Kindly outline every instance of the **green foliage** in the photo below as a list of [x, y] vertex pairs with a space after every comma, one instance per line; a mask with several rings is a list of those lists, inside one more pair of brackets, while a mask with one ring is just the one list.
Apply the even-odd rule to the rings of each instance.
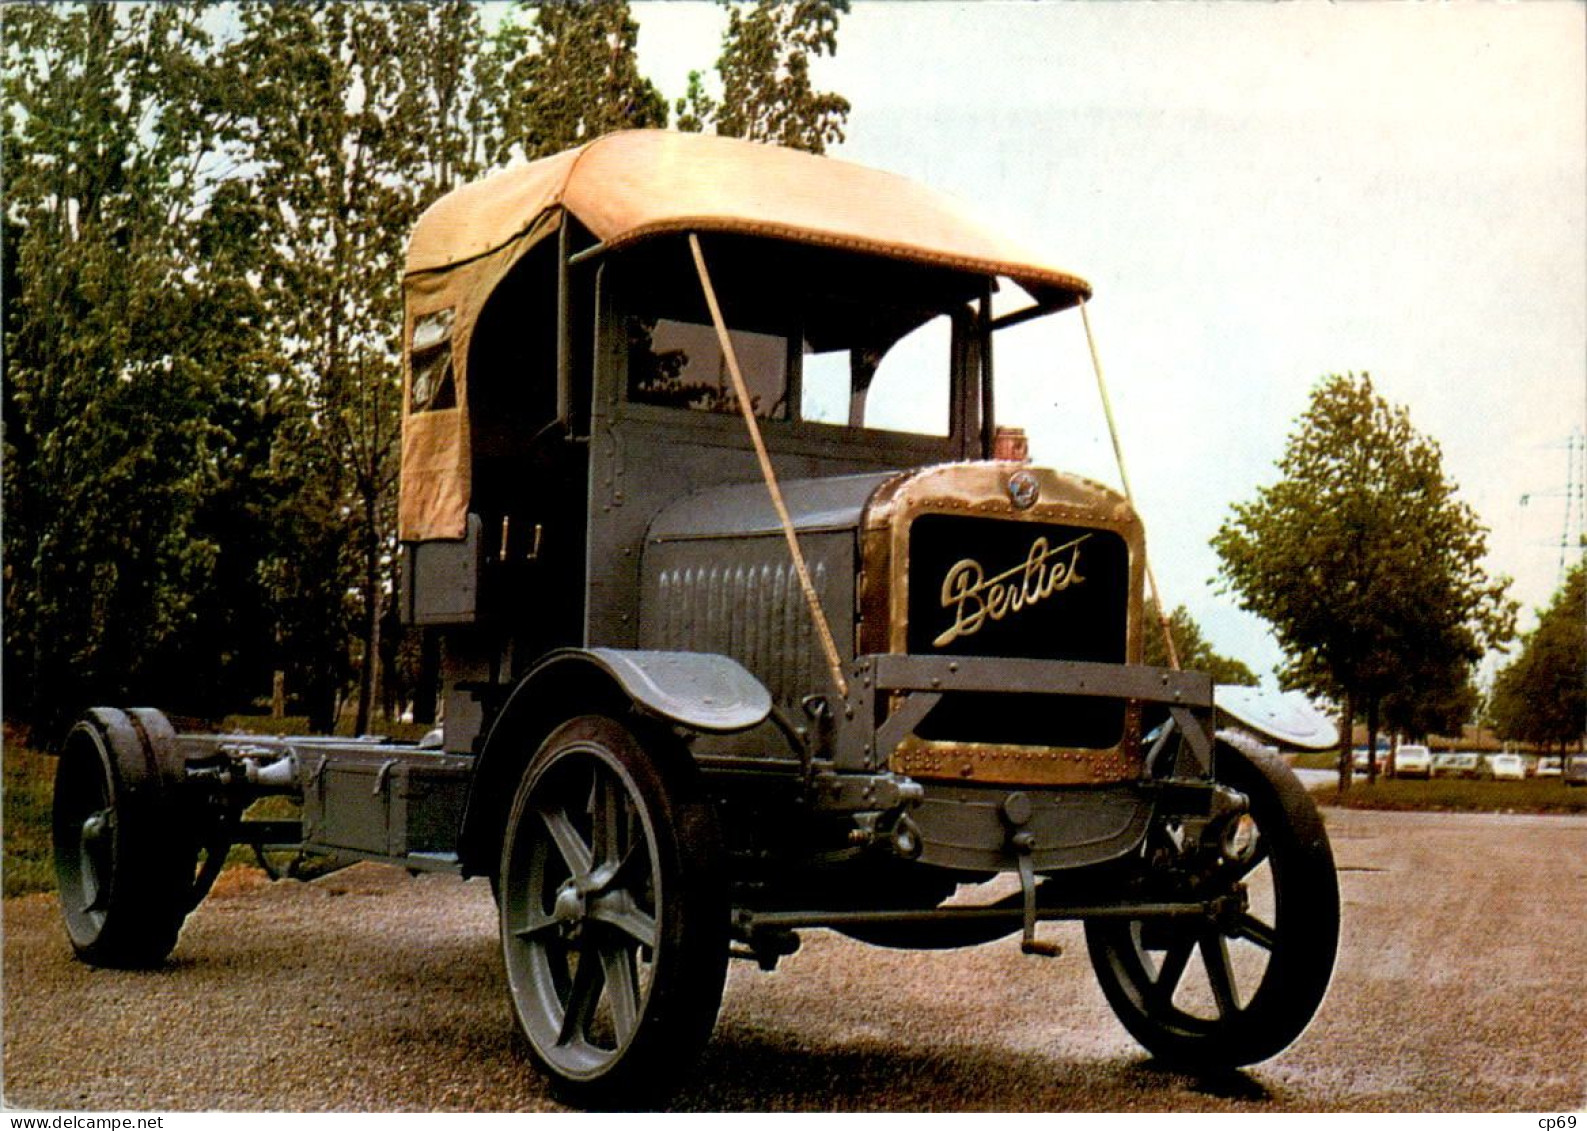
[[1479, 781], [1452, 779], [1418, 780], [1379, 780], [1369, 789], [1356, 789], [1342, 795], [1332, 790], [1320, 791], [1316, 796], [1320, 803], [1344, 808], [1402, 811], [1461, 812], [1582, 813], [1587, 813], [1587, 790], [1565, 786], [1557, 779], [1530, 779], [1523, 781]]
[[1496, 679], [1490, 709], [1491, 720], [1500, 737], [1564, 748], [1581, 741], [1587, 730], [1587, 565], [1577, 564], [1548, 607], [1540, 612], [1538, 626], [1523, 638], [1520, 654], [1500, 671]]
[[1213, 540], [1223, 581], [1245, 608], [1269, 621], [1288, 660], [1280, 673], [1283, 684], [1349, 704], [1347, 714], [1365, 713], [1375, 735], [1381, 709], [1391, 700], [1405, 715], [1452, 694], [1487, 648], [1500, 644], [1513, 633], [1515, 606], [1505, 595], [1508, 579], [1491, 580], [1482, 569], [1487, 532], [1444, 475], [1438, 445], [1415, 431], [1405, 410], [1377, 396], [1367, 375], [1333, 376], [1319, 383], [1279, 466], [1283, 478], [1259, 490], [1253, 502], [1237, 504]]
[[832, 143], [841, 141], [851, 103], [839, 94], [814, 90], [810, 72], [812, 57], [835, 54], [839, 15], [849, 11], [849, 0], [756, 0], [754, 6], [730, 3], [722, 53], [716, 65], [723, 89], [719, 103], [707, 93], [701, 72], [691, 72], [688, 89], [675, 106], [680, 131], [699, 132], [711, 125], [721, 135], [772, 143], [820, 154]]
[[[1169, 618], [1169, 624], [1181, 670], [1205, 672], [1218, 685], [1256, 686], [1260, 681], [1256, 674], [1240, 660], [1219, 654], [1204, 637], [1199, 625], [1184, 606], [1175, 607]], [[1144, 663], [1159, 667], [1170, 667], [1170, 660], [1160, 627], [1160, 615], [1156, 602], [1149, 600], [1146, 607], [1144, 634]]]
[[1434, 734], [1459, 735], [1464, 725], [1475, 720], [1481, 706], [1481, 696], [1474, 681], [1472, 666], [1460, 659], [1440, 665], [1432, 658], [1410, 656], [1406, 658], [1408, 675], [1403, 684], [1391, 689], [1382, 699], [1382, 721], [1392, 731], [1418, 741]]
[[520, 11], [536, 13], [529, 29], [510, 22], [502, 26], [492, 47], [506, 89], [532, 92], [534, 97], [506, 100], [501, 108], [500, 144], [530, 159], [559, 152], [615, 130], [666, 126], [667, 104], [651, 82], [639, 73], [636, 50], [638, 27], [625, 0], [592, 0], [575, 4], [519, 4]]
[[[90, 702], [154, 702], [183, 714], [211, 717], [264, 699], [274, 670], [284, 670], [291, 703], [327, 730], [359, 673], [359, 729], [375, 704], [375, 656], [412, 668], [417, 650], [385, 613], [392, 582], [400, 404], [400, 277], [406, 241], [417, 215], [440, 194], [514, 155], [539, 156], [623, 127], [665, 125], [667, 105], [636, 65], [637, 27], [625, 2], [537, 6], [527, 28], [510, 21], [487, 37], [478, 5], [453, 0], [432, 4], [72, 4], [7, 6], [4, 19], [4, 352], [4, 690], [7, 715], [54, 732]], [[834, 50], [837, 5], [800, 5], [732, 19], [744, 30], [767, 25], [795, 60], [771, 88], [813, 113], [825, 104], [796, 79], [808, 54]], [[818, 148], [834, 127], [816, 117], [813, 134], [783, 131], [790, 142]], [[753, 113], [773, 121], [764, 90]]]
[[[200, 709], [251, 681], [260, 649], [248, 551], [231, 537], [235, 503], [252, 474], [236, 457], [257, 450], [269, 432], [268, 357], [258, 331], [259, 297], [236, 267], [245, 229], [233, 224], [232, 199], [215, 191], [232, 139], [231, 116], [217, 105], [216, 62], [197, 6], [94, 6], [8, 8], [4, 41], [5, 295], [5, 691], [7, 712], [55, 730], [87, 701], [161, 698], [181, 710]], [[235, 617], [229, 647], [217, 652], [200, 619], [215, 612]]]
[[[277, 563], [270, 577], [288, 651], [284, 661], [316, 725], [328, 726], [355, 658], [359, 667], [358, 727], [368, 728], [374, 697], [379, 630], [394, 540], [394, 497], [398, 469], [401, 383], [399, 270], [409, 232], [423, 207], [458, 180], [480, 171], [485, 128], [497, 118], [497, 88], [480, 82], [470, 63], [484, 54], [478, 11], [465, 3], [439, 5], [243, 5], [241, 38], [227, 50], [245, 142], [255, 171], [248, 190], [265, 201], [255, 264], [269, 298], [270, 334], [285, 345], [283, 376], [294, 412], [282, 431], [278, 458], [294, 487], [288, 527], [293, 541], [309, 551], [296, 561]], [[356, 657], [349, 656], [346, 637], [357, 639]]]

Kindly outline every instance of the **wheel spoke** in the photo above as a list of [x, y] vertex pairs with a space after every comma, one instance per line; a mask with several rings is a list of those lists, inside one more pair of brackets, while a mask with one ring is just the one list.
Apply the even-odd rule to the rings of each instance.
[[632, 951], [626, 946], [602, 948], [600, 955], [617, 1043], [623, 1044], [636, 1028], [640, 1009], [638, 984], [634, 967]]
[[1221, 1018], [1226, 1019], [1239, 1012], [1238, 998], [1224, 934], [1212, 928], [1202, 935], [1200, 946], [1209, 983]]
[[655, 948], [657, 939], [656, 922], [654, 916], [644, 911], [638, 906], [630, 893], [623, 891], [602, 896], [591, 901], [589, 913], [590, 918], [616, 928], [635, 942], [643, 946]]
[[578, 964], [569, 991], [557, 1040], [557, 1045], [567, 1045], [578, 1039], [587, 1039], [588, 1030], [600, 998], [604, 979], [602, 965], [591, 950], [585, 949], [578, 953]]
[[574, 879], [583, 879], [589, 875], [592, 865], [592, 851], [573, 824], [565, 810], [554, 807], [541, 807], [538, 812], [552, 839]]
[[1277, 933], [1275, 928], [1265, 923], [1248, 913], [1242, 913], [1236, 921], [1231, 932], [1233, 937], [1243, 938], [1271, 952], [1275, 949], [1277, 942]]
[[513, 936], [521, 940], [527, 940], [558, 926], [559, 921], [553, 916], [534, 909], [528, 913], [526, 922], [522, 925], [513, 929]]
[[597, 874], [608, 875], [615, 871], [620, 851], [619, 839], [624, 792], [620, 783], [614, 781], [610, 774], [597, 768], [593, 773], [587, 809], [591, 819], [591, 835], [590, 846], [593, 869]]
[[1195, 947], [1195, 939], [1189, 935], [1176, 941], [1169, 946], [1160, 965], [1157, 977], [1151, 986], [1152, 993], [1163, 1006], [1170, 1003], [1186, 970], [1191, 955]]

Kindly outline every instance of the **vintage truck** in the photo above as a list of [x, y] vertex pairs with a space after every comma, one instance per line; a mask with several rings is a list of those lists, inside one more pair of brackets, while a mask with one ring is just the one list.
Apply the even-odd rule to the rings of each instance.
[[[1026, 953], [1054, 956], [1039, 923], [1083, 919], [1090, 963], [1125, 1028], [1159, 1059], [1206, 1070], [1270, 1058], [1300, 1035], [1323, 999], [1335, 959], [1340, 905], [1329, 844], [1315, 808], [1284, 765], [1217, 740], [1213, 688], [1205, 675], [1143, 666], [1143, 528], [1125, 497], [1099, 484], [1028, 464], [995, 421], [993, 348], [1005, 328], [1084, 304], [1090, 287], [993, 233], [938, 194], [901, 178], [830, 159], [730, 139], [638, 130], [500, 172], [436, 201], [413, 232], [404, 277], [404, 420], [400, 514], [402, 615], [436, 644], [441, 733], [424, 742], [177, 733], [158, 710], [95, 708], [70, 733], [57, 769], [54, 842], [65, 927], [83, 961], [119, 968], [163, 963], [233, 844], [487, 877], [497, 904], [508, 991], [528, 1046], [558, 1095], [585, 1106], [634, 1105], [671, 1087], [711, 1034], [731, 956], [772, 968], [814, 927], [890, 947], [953, 948], [1018, 935]], [[254, 819], [253, 802], [276, 793], [298, 801], [297, 819]], [[1002, 895], [970, 898], [1001, 876]]]

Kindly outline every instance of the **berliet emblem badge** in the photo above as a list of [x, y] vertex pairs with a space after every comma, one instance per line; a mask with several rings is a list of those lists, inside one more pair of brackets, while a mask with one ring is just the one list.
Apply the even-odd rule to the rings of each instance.
[[1035, 474], [1029, 470], [1021, 469], [1011, 475], [1007, 483], [1007, 490], [1012, 503], [1018, 509], [1024, 510], [1032, 507], [1038, 500], [1040, 493], [1040, 483]]
[[941, 591], [941, 607], [953, 610], [954, 623], [932, 641], [940, 649], [957, 638], [978, 633], [988, 619], [1000, 621], [1073, 586], [1084, 584], [1085, 578], [1079, 574], [1081, 545], [1093, 535], [1086, 533], [1057, 546], [1051, 546], [1045, 536], [1039, 536], [1032, 543], [1024, 561], [989, 578], [981, 564], [973, 558], [960, 559], [946, 574]]

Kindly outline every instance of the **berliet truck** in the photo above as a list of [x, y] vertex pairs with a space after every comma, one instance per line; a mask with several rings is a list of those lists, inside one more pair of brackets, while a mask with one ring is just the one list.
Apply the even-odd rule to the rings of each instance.
[[[400, 604], [404, 621], [434, 642], [441, 725], [426, 741], [179, 733], [153, 708], [94, 708], [72, 730], [58, 761], [54, 834], [61, 904], [70, 941], [84, 962], [115, 968], [162, 964], [234, 844], [486, 878], [498, 907], [507, 991], [530, 1052], [558, 1096], [585, 1106], [632, 1105], [671, 1088], [710, 1036], [731, 957], [772, 969], [817, 927], [885, 947], [954, 949], [1014, 936], [1035, 961], [1058, 956], [1043, 923], [1078, 919], [1100, 988], [1128, 1032], [1161, 1061], [1205, 1071], [1272, 1057], [1301, 1034], [1327, 990], [1338, 938], [1338, 880], [1319, 814], [1285, 765], [1219, 740], [1213, 687], [1205, 674], [1143, 666], [1144, 531], [1126, 497], [1094, 482], [1030, 464], [997, 419], [993, 359], [1003, 330], [1084, 304], [1091, 290], [916, 183], [835, 160], [731, 139], [637, 130], [499, 172], [437, 200], [413, 231], [405, 268]], [[295, 799], [292, 820], [249, 815], [270, 794]]]

